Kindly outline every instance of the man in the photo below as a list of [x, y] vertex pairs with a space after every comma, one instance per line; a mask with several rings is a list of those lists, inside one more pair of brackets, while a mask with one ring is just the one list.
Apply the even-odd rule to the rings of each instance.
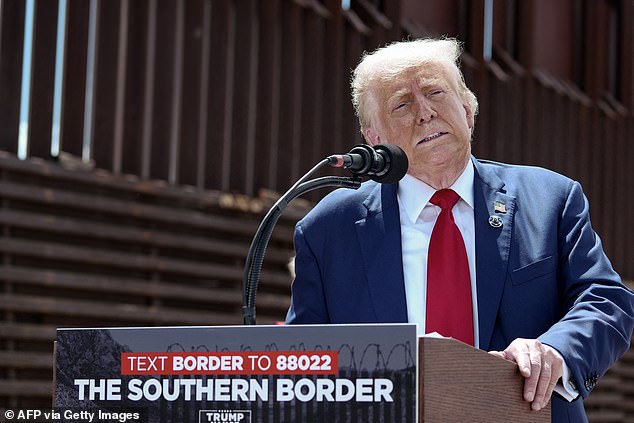
[[287, 324], [338, 323], [417, 322], [421, 330], [449, 335], [516, 363], [525, 379], [524, 397], [536, 411], [547, 405], [553, 391], [552, 422], [587, 422], [580, 397], [586, 398], [598, 379], [628, 348], [634, 321], [634, 297], [613, 270], [590, 223], [587, 201], [578, 183], [546, 169], [508, 165], [478, 160], [471, 155], [471, 137], [478, 105], [474, 94], [467, 88], [457, 64], [461, 49], [455, 39], [407, 41], [393, 44], [365, 56], [353, 74], [353, 99], [364, 138], [371, 146], [386, 142], [400, 146], [409, 158], [408, 174], [397, 184], [364, 183], [359, 190], [336, 190], [321, 201], [295, 228], [296, 270]]

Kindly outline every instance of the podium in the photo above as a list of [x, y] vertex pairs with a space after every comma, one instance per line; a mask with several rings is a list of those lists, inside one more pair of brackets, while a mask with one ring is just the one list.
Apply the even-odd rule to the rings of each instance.
[[538, 412], [532, 411], [529, 403], [522, 398], [524, 380], [514, 363], [509, 362], [455, 340], [444, 338], [430, 338], [424, 337], [419, 339], [419, 422], [484, 422], [546, 423], [551, 421], [551, 404]]
[[85, 410], [95, 414], [95, 422], [102, 416], [125, 416], [128, 422], [172, 423], [255, 422], [382, 422], [468, 423], [505, 421], [538, 423], [550, 421], [550, 406], [535, 413], [522, 398], [523, 380], [515, 365], [452, 339], [417, 337], [415, 324], [381, 324], [377, 325], [337, 325], [65, 329], [57, 330], [54, 406], [59, 409]]

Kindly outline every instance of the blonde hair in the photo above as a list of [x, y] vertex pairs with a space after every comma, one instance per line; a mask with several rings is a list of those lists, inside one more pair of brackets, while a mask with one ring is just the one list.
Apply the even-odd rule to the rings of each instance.
[[443, 65], [455, 75], [454, 81], [450, 81], [458, 93], [469, 106], [475, 118], [478, 108], [477, 98], [466, 85], [463, 75], [459, 68], [459, 59], [462, 49], [459, 41], [451, 38], [443, 39], [420, 39], [393, 43], [369, 53], [365, 53], [354, 71], [351, 84], [352, 92], [352, 102], [359, 121], [362, 133], [370, 123], [372, 114], [378, 107], [375, 90], [383, 82], [393, 81], [401, 76], [406, 71], [424, 66], [431, 63], [437, 63]]

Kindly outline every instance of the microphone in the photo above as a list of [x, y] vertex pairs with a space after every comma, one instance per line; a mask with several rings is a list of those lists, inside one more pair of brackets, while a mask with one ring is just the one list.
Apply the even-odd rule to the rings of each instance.
[[375, 181], [389, 184], [398, 182], [407, 173], [408, 167], [408, 158], [401, 148], [392, 144], [379, 144], [373, 147], [365, 144], [355, 145], [348, 154], [332, 155], [327, 158], [329, 165], [333, 167], [346, 168], [351, 171], [354, 175], [362, 177], [366, 176]]

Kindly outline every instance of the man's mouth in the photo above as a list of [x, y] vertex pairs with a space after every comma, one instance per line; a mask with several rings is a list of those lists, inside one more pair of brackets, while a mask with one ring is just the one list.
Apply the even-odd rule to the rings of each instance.
[[431, 134], [419, 141], [418, 144], [426, 143], [427, 142], [435, 139], [443, 135], [448, 134], [445, 132], [438, 132]]

